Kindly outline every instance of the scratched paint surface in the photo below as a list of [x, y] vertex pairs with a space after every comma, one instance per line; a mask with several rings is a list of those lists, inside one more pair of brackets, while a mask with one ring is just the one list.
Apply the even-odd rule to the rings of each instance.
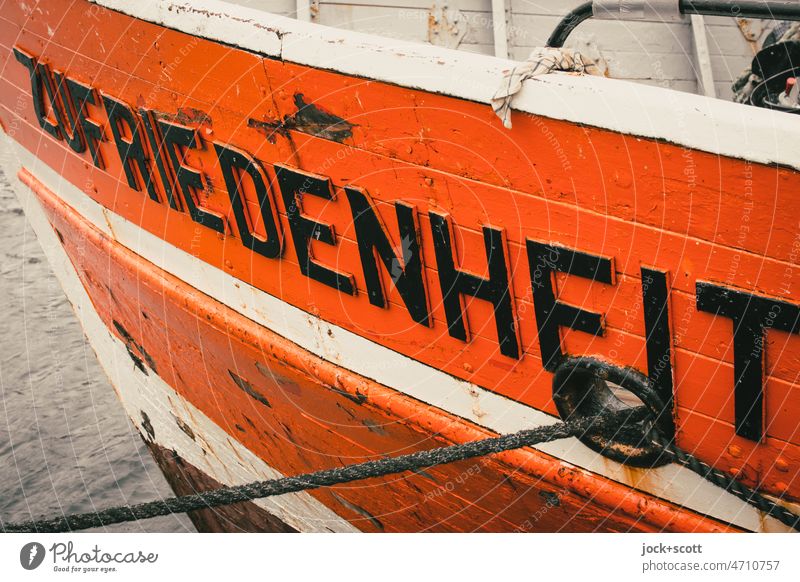
[[[695, 282], [701, 279], [727, 283], [763, 295], [790, 300], [797, 297], [790, 283], [800, 276], [795, 253], [796, 228], [785, 217], [797, 216], [798, 174], [538, 118], [519, 117], [513, 133], [503, 133], [486, 107], [269, 60], [101, 11], [97, 12], [99, 43], [86, 43], [76, 52], [70, 42], [80, 31], [83, 14], [73, 5], [57, 23], [52, 13], [28, 21], [25, 31], [16, 30], [12, 15], [1, 21], [2, 35], [57, 69], [133, 105], [154, 109], [160, 118], [196, 128], [205, 141], [241, 147], [264, 162], [271, 180], [276, 162], [332, 178], [338, 197], [330, 202], [304, 196], [302, 213], [336, 227], [335, 245], [313, 243], [315, 260], [353, 275], [356, 295], [343, 294], [302, 275], [293, 248], [298, 244], [286, 226], [287, 210], [276, 195], [279, 221], [284, 224], [286, 251], [280, 262], [256, 256], [238, 243], [235, 227], [226, 227], [224, 237], [128, 186], [113, 141], [100, 144], [106, 171], [95, 171], [87, 156], [77, 156], [38, 130], [25, 71], [5, 47], [2, 121], [28, 124], [19, 141], [104, 205], [204, 260], [299, 307], [438, 368], [551, 413], [550, 374], [543, 371], [524, 245], [527, 238], [554, 243], [614, 259], [612, 285], [557, 274], [558, 300], [604, 314], [604, 337], [562, 330], [562, 346], [571, 354], [592, 354], [645, 370], [646, 356], [640, 294], [642, 264], [670, 271], [679, 442], [710, 460], [776, 492], [789, 489], [796, 495], [798, 458], [796, 411], [800, 409], [798, 337], [773, 330], [767, 335], [766, 439], [760, 444], [733, 436], [731, 320], [697, 312], [694, 301]], [[380, 312], [367, 301], [351, 214], [341, 187], [354, 184], [370, 193], [394, 241], [401, 241], [391, 207], [398, 199], [417, 206], [433, 327], [414, 326], [394, 289], [388, 291], [389, 308]], [[432, 237], [432, 212], [450, 215], [459, 268], [482, 274], [486, 269], [481, 227], [504, 229], [521, 360], [500, 353], [493, 311], [484, 301], [467, 301], [469, 343], [449, 336]], [[199, 202], [231, 225], [235, 223], [213, 147], [189, 150], [185, 163], [208, 176]], [[251, 212], [259, 208], [247, 191], [243, 195]], [[103, 110], [91, 108], [92, 118], [103, 119]], [[257, 234], [262, 225], [256, 220], [251, 226]]]
[[[354, 392], [351, 385], [322, 383], [317, 377], [327, 377], [316, 358], [294, 359], [289, 367], [280, 343], [248, 321], [134, 255], [88, 225], [51, 195], [37, 190], [37, 194], [103, 321], [126, 343], [132, 363], [146, 374], [157, 374], [185, 398], [206, 413], [217, 425], [283, 474], [291, 475], [441, 446], [449, 442], [437, 435], [429, 410], [415, 401], [405, 406], [414, 412], [402, 414], [398, 396], [393, 396], [395, 413], [387, 412], [386, 399], [362, 380]], [[538, 478], [527, 471], [533, 464], [521, 452], [433, 467], [412, 475], [403, 474], [310, 492], [362, 531], [548, 531], [725, 531], [722, 525], [667, 504], [667, 520], [659, 524], [652, 523], [652, 497], [626, 503], [624, 495], [612, 496], [613, 505], [601, 504], [600, 479], [584, 495], [576, 494], [575, 469], [550, 462], [548, 477]], [[201, 434], [194, 434], [190, 426], [178, 421], [179, 428], [206, 447], [205, 455], [217, 454]], [[159, 438], [145, 428], [145, 439]]]

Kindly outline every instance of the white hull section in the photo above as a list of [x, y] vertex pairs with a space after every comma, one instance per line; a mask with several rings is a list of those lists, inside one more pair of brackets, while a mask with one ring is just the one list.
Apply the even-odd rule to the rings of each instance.
[[[138, 226], [101, 206], [3, 133], [4, 170], [15, 185], [25, 211], [100, 360], [137, 428], [141, 428], [141, 409], [149, 414], [159, 445], [177, 451], [184, 459], [225, 485], [281, 476], [240, 445], [154, 375], [147, 376], [134, 369], [122, 342], [114, 340], [101, 321], [34, 196], [15, 177], [21, 165], [100, 230], [145, 259], [234, 310], [322, 358], [407, 395], [501, 434], [558, 422], [555, 417], [449, 375], [318, 318], [257, 289], [150, 234]], [[574, 438], [536, 446], [542, 451], [589, 471], [704, 514], [752, 531], [792, 531], [788, 527], [677, 464], [634, 474], [618, 463], [600, 456]], [[353, 527], [307, 494], [295, 494], [265, 502], [265, 508], [287, 523], [302, 530], [345, 530]], [[218, 458], [205, 454], [203, 448], [178, 429], [177, 416], [216, 451]]]

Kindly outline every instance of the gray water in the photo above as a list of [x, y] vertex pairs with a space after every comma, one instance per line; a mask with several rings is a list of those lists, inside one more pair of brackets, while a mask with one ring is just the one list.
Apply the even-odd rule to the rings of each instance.
[[[170, 496], [172, 492], [119, 403], [49, 265], [5, 176], [0, 172], [0, 384], [0, 522], [18, 521], [75, 512], [89, 512], [121, 504], [143, 502]], [[194, 532], [191, 522], [183, 514], [110, 527], [108, 531]]]

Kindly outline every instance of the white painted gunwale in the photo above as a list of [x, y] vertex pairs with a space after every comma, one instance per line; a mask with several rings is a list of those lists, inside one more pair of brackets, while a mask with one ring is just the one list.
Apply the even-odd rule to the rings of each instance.
[[[97, 229], [143, 258], [232, 309], [321, 358], [413, 398], [500, 434], [556, 423], [558, 419], [539, 410], [452, 376], [310, 314], [256, 288], [174, 246], [99, 204], [6, 134], [1, 134], [0, 147], [13, 162], [3, 167], [17, 185], [16, 172], [19, 167], [24, 167]], [[632, 481], [631, 473], [622, 465], [599, 455], [574, 438], [539, 445], [535, 448], [587, 471], [601, 475], [628, 486], [750, 531], [787, 532], [789, 528], [688, 470], [675, 464], [649, 470]], [[98, 357], [106, 368], [108, 352], [97, 350]], [[115, 386], [120, 380], [109, 371]], [[91, 306], [88, 297], [82, 305]], [[82, 320], [87, 316], [77, 309]]]
[[[222, 42], [267, 56], [303, 65], [488, 104], [503, 78], [503, 72], [515, 66], [515, 61], [339, 29], [302, 21], [219, 0], [131, 2], [127, 0], [89, 0], [95, 3], [140, 19], [196, 36]], [[800, 116], [792, 115], [653, 86], [600, 77], [555, 73], [527, 81], [513, 103], [514, 109], [518, 111], [619, 132], [628, 135], [656, 139], [719, 155], [800, 169], [800, 148], [795, 147], [800, 131]]]

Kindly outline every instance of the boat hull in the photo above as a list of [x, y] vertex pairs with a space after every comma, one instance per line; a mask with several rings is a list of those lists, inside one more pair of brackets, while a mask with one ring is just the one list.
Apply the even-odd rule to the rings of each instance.
[[[175, 491], [296, 474], [555, 422], [552, 367], [563, 354], [586, 355], [648, 374], [671, 409], [679, 445], [768, 493], [797, 499], [800, 344], [790, 316], [798, 310], [791, 280], [800, 273], [795, 252], [798, 171], [541, 116], [514, 114], [514, 130], [508, 133], [485, 104], [263, 56], [92, 5], [98, 41], [71, 45], [86, 17], [79, 1], [26, 20], [24, 3], [12, 4], [2, 36], [6, 58], [1, 80], [5, 163], [38, 220], [36, 235], [59, 243], [51, 262], [64, 270], [62, 280], [132, 420], [175, 481]], [[780, 530], [776, 522], [678, 466], [642, 469], [619, 465], [572, 439], [472, 462], [264, 501], [201, 521], [209, 528], [316, 531], [669, 531]], [[780, 307], [759, 337], [757, 390], [733, 392], [742, 365], [725, 304], [713, 314], [715, 293]], [[130, 50], [133, 41], [146, 48], [141, 56]]]
[[[232, 471], [239, 470], [237, 482], [276, 476], [254, 471], [251, 459], [233, 459], [243, 446], [280, 475], [291, 475], [464, 441], [480, 433], [417, 402], [412, 401], [301, 350], [138, 257], [88, 223], [24, 169], [19, 176], [36, 197], [91, 303], [92, 315], [126, 359], [112, 364], [126, 378], [116, 383], [125, 407], [178, 493], [230, 483]], [[585, 482], [589, 495], [577, 495], [574, 489], [579, 476], [577, 469], [528, 450], [439, 467], [312, 492], [311, 496], [341, 516], [339, 529], [351, 524], [363, 531], [654, 531], [656, 520], [667, 520], [656, 529], [726, 531], [725, 526], [598, 479]], [[302, 515], [281, 515], [287, 521], [256, 519], [258, 505], [229, 515], [215, 511], [193, 519], [204, 528], [238, 531], [261, 527], [265, 530], [314, 529]], [[176, 450], [177, 443], [190, 440], [192, 451], [185, 460]]]

